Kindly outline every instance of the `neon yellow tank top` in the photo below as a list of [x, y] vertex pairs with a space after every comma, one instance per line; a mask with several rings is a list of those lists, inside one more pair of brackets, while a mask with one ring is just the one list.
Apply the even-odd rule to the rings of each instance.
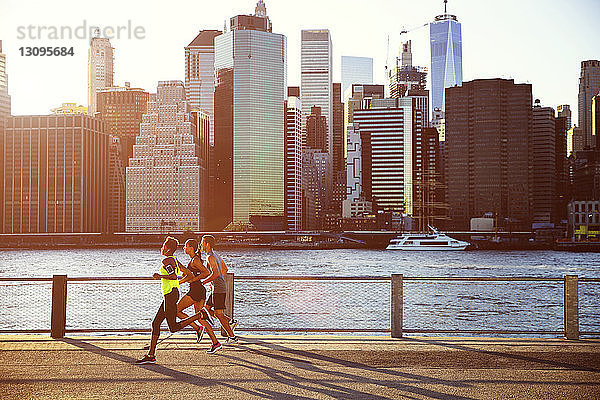
[[[162, 291], [163, 295], [167, 295], [175, 288], [179, 289], [179, 284], [178, 279], [173, 280], [161, 278], [162, 287]], [[175, 260], [176, 267], [175, 268], [175, 272], [178, 277], [181, 273], [178, 260], [174, 256], [170, 256]], [[169, 275], [169, 272], [165, 269], [164, 264], [162, 264], [159, 273], [162, 275]]]

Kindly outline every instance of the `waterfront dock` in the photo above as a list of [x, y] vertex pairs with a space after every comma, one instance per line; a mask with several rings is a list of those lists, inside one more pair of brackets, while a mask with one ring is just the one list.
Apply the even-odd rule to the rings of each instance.
[[62, 399], [137, 398], [166, 399], [183, 398], [246, 399], [509, 399], [600, 399], [600, 340], [589, 339], [573, 341], [560, 339], [407, 337], [398, 340], [383, 336], [294, 335], [244, 335], [237, 345], [225, 348], [215, 355], [206, 355], [207, 339], [197, 345], [190, 334], [175, 335], [159, 347], [156, 365], [135, 366], [134, 361], [145, 353], [142, 348], [148, 341], [150, 335], [114, 336], [73, 336], [57, 339], [41, 335], [0, 335], [0, 389], [3, 399]]

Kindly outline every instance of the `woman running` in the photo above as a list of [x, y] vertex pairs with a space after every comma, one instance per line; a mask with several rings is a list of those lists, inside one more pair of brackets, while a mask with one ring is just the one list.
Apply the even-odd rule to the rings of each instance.
[[190, 239], [186, 241], [184, 248], [185, 253], [190, 257], [190, 261], [187, 267], [181, 267], [184, 277], [179, 281], [179, 285], [187, 282], [191, 285], [188, 293], [177, 303], [178, 318], [188, 318], [187, 314], [182, 311], [193, 304], [196, 314], [200, 312], [202, 316], [199, 321], [202, 326], [199, 326], [195, 323], [191, 324], [196, 331], [198, 344], [201, 340], [205, 330], [207, 332], [212, 342], [212, 346], [206, 352], [212, 354], [221, 349], [222, 345], [217, 339], [211, 326], [208, 321], [208, 315], [204, 309], [206, 297], [206, 289], [201, 281], [212, 274], [202, 262], [199, 250], [199, 242], [195, 239]]
[[167, 319], [169, 330], [173, 333], [178, 331], [200, 318], [201, 314], [196, 314], [178, 322], [176, 321], [177, 309], [177, 303], [179, 299], [179, 285], [178, 278], [182, 265], [173, 255], [180, 243], [174, 237], [167, 237], [161, 249], [161, 253], [164, 257], [159, 273], [154, 273], [152, 278], [161, 280], [162, 291], [164, 298], [156, 314], [152, 323], [152, 331], [151, 342], [148, 354], [141, 359], [136, 361], [136, 364], [152, 364], [156, 363], [155, 353], [158, 340], [160, 333], [160, 327], [163, 321]]

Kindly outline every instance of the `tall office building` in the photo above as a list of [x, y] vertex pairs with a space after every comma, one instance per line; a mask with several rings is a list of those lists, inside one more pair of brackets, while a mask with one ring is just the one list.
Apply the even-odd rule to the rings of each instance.
[[0, 194], [2, 233], [61, 233], [102, 232], [106, 231], [108, 195], [109, 136], [105, 133], [102, 121], [87, 115], [26, 115], [7, 118], [4, 131], [0, 130]]
[[214, 71], [214, 38], [223, 33], [218, 30], [202, 30], [189, 45], [185, 47], [185, 74], [186, 98], [192, 110], [205, 110], [208, 114], [210, 122], [210, 137], [211, 143], [214, 143], [214, 90], [215, 86]]
[[410, 40], [401, 44], [397, 58], [395, 67], [390, 70], [388, 74], [389, 82], [390, 97], [395, 98], [403, 97], [409, 95], [421, 95], [425, 93], [428, 95], [428, 91], [426, 89], [427, 69], [423, 67], [413, 66], [412, 61], [411, 41]]
[[346, 92], [346, 91], [351, 88], [352, 84], [373, 84], [373, 58], [367, 57], [343, 56], [341, 58], [341, 92], [344, 97]]
[[123, 151], [120, 137], [109, 135], [109, 165], [108, 188], [109, 201], [108, 212], [108, 232], [125, 232], [126, 208], [126, 196], [125, 187], [126, 185], [125, 166], [122, 155]]
[[97, 110], [97, 93], [99, 89], [113, 86], [114, 73], [113, 62], [114, 62], [113, 53], [114, 48], [112, 47], [109, 39], [99, 37], [97, 31], [95, 35], [91, 40], [88, 52], [88, 113], [93, 116]]
[[303, 136], [302, 131], [302, 111], [299, 93], [299, 87], [289, 87], [286, 105], [286, 127], [285, 150], [285, 185], [286, 195], [285, 200], [286, 222], [287, 224], [286, 229], [294, 231], [298, 231], [302, 229], [302, 155], [303, 145], [302, 140]]
[[578, 108], [578, 125], [582, 131], [584, 142], [583, 141], [584, 148], [593, 146], [592, 139], [592, 128], [591, 124], [592, 116], [592, 97], [600, 93], [600, 60], [588, 60], [581, 62], [581, 69], [579, 83]]
[[328, 144], [327, 151], [331, 152], [333, 146], [332, 111], [333, 107], [332, 98], [332, 45], [330, 33], [326, 28], [321, 30], [302, 30], [301, 35], [301, 96], [304, 119], [309, 115], [313, 106], [317, 106], [321, 108], [321, 113], [326, 119], [328, 130]]
[[600, 150], [600, 91], [597, 95], [592, 98], [592, 107], [591, 130], [593, 138], [592, 142], [595, 142], [596, 149]]
[[322, 114], [321, 108], [317, 106], [313, 106], [310, 113], [306, 119], [306, 140], [305, 147], [326, 152], [328, 151], [328, 138], [327, 134], [328, 130], [326, 118]]
[[470, 228], [470, 219], [490, 212], [497, 216], [499, 223], [506, 224], [509, 229], [531, 230], [531, 177], [529, 173], [530, 161], [530, 144], [532, 133], [532, 106], [531, 84], [515, 84], [513, 80], [499, 79], [483, 79], [463, 83], [462, 87], [447, 88], [446, 111], [446, 180], [447, 190], [446, 200], [450, 206], [451, 229], [465, 230]]
[[385, 89], [383, 85], [371, 85], [353, 84], [350, 89], [346, 93], [344, 101], [344, 125], [345, 135], [347, 138], [348, 132], [348, 128], [353, 122], [353, 114], [355, 110], [362, 108], [367, 108], [372, 99], [380, 99], [384, 98]]
[[148, 102], [147, 113], [143, 115], [139, 134], [136, 139], [132, 157], [126, 170], [126, 230], [130, 232], [196, 231], [201, 230], [200, 185], [199, 147], [197, 142], [194, 121], [190, 114], [190, 108], [186, 101], [184, 84], [180, 81], [159, 81], [155, 100]]
[[423, 164], [422, 134], [424, 125], [424, 114], [418, 103], [418, 99], [411, 97], [397, 98], [373, 99], [367, 107], [354, 111], [353, 120], [360, 133], [361, 143], [362, 191], [366, 201], [372, 201], [377, 210], [399, 214], [404, 213], [412, 216], [419, 211], [415, 206], [415, 201], [418, 197], [415, 191], [415, 183], [421, 179]]
[[246, 229], [252, 226], [258, 229], [284, 228], [285, 178], [285, 131], [284, 122], [287, 79], [287, 41], [284, 35], [272, 32], [271, 23], [261, 0], [254, 15], [240, 15], [230, 18], [231, 30], [215, 38], [215, 155], [216, 169], [214, 229]]
[[565, 118], [566, 122], [566, 126], [569, 130], [572, 126], [572, 113], [569, 105], [558, 105], [556, 111], [556, 117], [559, 118]]
[[585, 143], [583, 131], [580, 127], [574, 126], [567, 131], [567, 157], [574, 156], [576, 153], [584, 150], [584, 143]]
[[119, 138], [123, 150], [122, 155], [123, 165], [126, 166], [129, 160], [133, 155], [133, 146], [137, 137], [140, 132], [140, 124], [142, 121], [142, 117], [147, 111], [147, 105], [149, 98], [149, 93], [143, 89], [139, 88], [132, 88], [127, 81], [124, 86], [115, 86], [98, 89], [97, 94], [96, 116], [102, 119], [105, 123], [107, 132], [111, 135]]
[[446, 5], [447, 1], [445, 1], [444, 10], [444, 14], [436, 16], [434, 22], [430, 23], [431, 76], [431, 88], [432, 94], [431, 109], [439, 108], [443, 113], [445, 110], [445, 89], [454, 86], [461, 86], [463, 77], [462, 70], [462, 48], [461, 25], [458, 21], [456, 16], [447, 13]]
[[330, 203], [332, 183], [331, 174], [331, 154], [321, 149], [305, 148], [302, 154], [302, 185], [304, 194], [303, 203], [303, 230], [325, 229], [326, 214], [329, 209]]
[[[565, 165], [565, 154], [560, 137], [566, 135], [565, 126], [557, 126], [561, 122], [556, 118], [554, 109], [547, 107], [541, 107], [539, 100], [536, 100], [533, 109], [532, 141], [530, 146], [533, 177], [532, 184], [532, 223], [543, 224], [556, 224], [560, 223], [559, 207], [555, 206], [559, 199], [560, 195], [559, 191], [560, 181], [564, 179], [564, 168], [559, 167]], [[562, 119], [562, 124], [566, 126], [566, 118]]]
[[142, 121], [142, 117], [147, 111], [149, 93], [140, 88], [131, 88], [128, 81], [124, 87], [117, 86], [98, 89], [96, 96], [97, 101], [96, 110], [96, 117], [104, 121], [106, 132], [111, 135], [110, 152], [111, 161], [109, 171], [109, 193], [111, 200], [109, 208], [109, 232], [125, 232], [126, 218], [126, 188], [125, 169], [130, 159], [133, 155], [133, 149], [136, 139], [140, 132], [140, 125]]
[[346, 196], [346, 178], [345, 155], [344, 118], [344, 105], [342, 98], [341, 83], [334, 83], [332, 91], [333, 98], [332, 101], [333, 109], [332, 120], [333, 126], [332, 170], [333, 184], [331, 196], [330, 212], [337, 216], [341, 216], [342, 210], [342, 203]]
[[2, 50], [2, 42], [0, 39], [0, 120], [8, 118], [11, 114], [11, 101], [10, 97], [8, 93], [8, 78], [6, 72], [6, 56]]

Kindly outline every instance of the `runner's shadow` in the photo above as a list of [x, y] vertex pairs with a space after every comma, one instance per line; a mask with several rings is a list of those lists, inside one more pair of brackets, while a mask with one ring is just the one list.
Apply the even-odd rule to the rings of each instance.
[[[238, 390], [247, 394], [265, 398], [270, 398], [260, 393], [225, 382], [205, 378], [168, 368], [160, 365], [152, 364], [140, 365], [138, 367], [170, 377], [178, 381], [202, 387], [217, 386], [223, 386], [234, 390]], [[136, 361], [134, 358], [115, 353], [84, 341], [68, 338], [63, 338], [58, 340], [95, 354], [115, 360], [132, 366]]]
[[[264, 351], [245, 347], [242, 343], [239, 347], [258, 355], [288, 363], [293, 363], [296, 368], [312, 372], [321, 373], [338, 377], [354, 382], [360, 382], [392, 388], [428, 398], [435, 399], [464, 400], [473, 400], [472, 398], [440, 392], [428, 389], [421, 388], [398, 382], [387, 382], [365, 376], [339, 371], [333, 371], [322, 368], [311, 362], [288, 356], [268, 353]], [[338, 398], [363, 398], [382, 399], [387, 397], [381, 397], [370, 392], [366, 393], [337, 385], [318, 379], [309, 379], [298, 375], [248, 361], [232, 355], [225, 354], [221, 356], [236, 360], [247, 368], [258, 370], [276, 379], [284, 379], [286, 384], [302, 389], [320, 392]], [[393, 371], [381, 368], [375, 368], [361, 363], [357, 363], [323, 355], [316, 354], [306, 351], [290, 349], [284, 346], [271, 344], [258, 339], [252, 338], [248, 342], [262, 345], [273, 350], [304, 357], [315, 360], [324, 361], [346, 367], [365, 370], [374, 373], [390, 375], [429, 384], [438, 384], [455, 387], [469, 387], [470, 385], [412, 374]], [[306, 380], [316, 385], [326, 386], [326, 389], [319, 389], [298, 383]]]
[[474, 348], [464, 345], [454, 344], [418, 338], [406, 337], [405, 340], [421, 343], [430, 344], [457, 350], [463, 350], [461, 351], [471, 352], [523, 361], [541, 364], [573, 370], [591, 372], [600, 372], [600, 368], [588, 367], [583, 365], [579, 365], [571, 363], [567, 363], [559, 361], [548, 360], [534, 357], [515, 354], [511, 354], [499, 351], [487, 350]]

